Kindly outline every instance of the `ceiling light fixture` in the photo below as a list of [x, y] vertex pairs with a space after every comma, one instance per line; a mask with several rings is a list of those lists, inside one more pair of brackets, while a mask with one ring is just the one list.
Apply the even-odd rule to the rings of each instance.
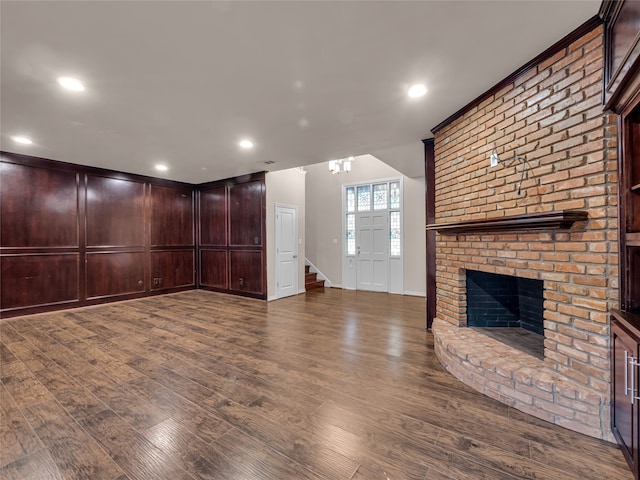
[[84, 86], [78, 79], [71, 77], [59, 77], [58, 80], [59, 85], [68, 90], [81, 92], [85, 90]]
[[244, 139], [239, 142], [239, 146], [244, 149], [251, 149], [254, 145], [252, 141], [247, 139]]
[[354, 157], [353, 156], [343, 159], [333, 160], [329, 161], [329, 170], [331, 174], [347, 173], [351, 171], [352, 164]]
[[423, 84], [415, 84], [408, 89], [407, 95], [412, 98], [417, 98], [422, 96], [425, 95], [427, 90], [425, 85]]
[[156, 164], [155, 167], [156, 170], [159, 171], [164, 172], [168, 171], [168, 167], [166, 165], [162, 164]]
[[26, 137], [22, 136], [15, 136], [11, 138], [17, 143], [28, 145], [33, 143], [34, 142], [30, 139]]

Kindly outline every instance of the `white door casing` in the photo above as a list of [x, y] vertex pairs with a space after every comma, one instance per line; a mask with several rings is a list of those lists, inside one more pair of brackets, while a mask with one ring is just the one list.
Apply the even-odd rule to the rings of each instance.
[[298, 294], [298, 240], [297, 207], [284, 205], [276, 204], [275, 238], [276, 252], [276, 299]]

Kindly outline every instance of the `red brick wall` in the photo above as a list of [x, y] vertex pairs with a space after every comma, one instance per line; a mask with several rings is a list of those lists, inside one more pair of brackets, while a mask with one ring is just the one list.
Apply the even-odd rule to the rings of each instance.
[[[436, 223], [461, 221], [567, 209], [588, 210], [589, 219], [568, 231], [529, 232], [481, 235], [437, 235], [437, 317], [457, 325], [465, 325], [466, 319], [464, 268], [545, 280], [545, 364], [601, 395], [609, 395], [608, 337], [609, 329], [607, 310], [617, 303], [617, 214], [616, 210], [617, 154], [615, 116], [603, 113], [601, 101], [603, 65], [603, 30], [600, 26], [543, 62], [435, 133]], [[521, 177], [522, 161], [513, 161], [514, 155], [526, 157], [526, 176], [519, 196], [517, 186]], [[500, 157], [499, 166], [491, 168], [489, 157], [495, 147]]]

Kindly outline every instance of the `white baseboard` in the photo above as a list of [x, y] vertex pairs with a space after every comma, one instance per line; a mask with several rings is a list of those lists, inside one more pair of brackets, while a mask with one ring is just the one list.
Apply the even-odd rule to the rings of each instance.
[[405, 291], [401, 294], [411, 296], [427, 297], [425, 292], [409, 291]]
[[[287, 297], [283, 297], [271, 296], [267, 298], [267, 301], [271, 301], [276, 300], [282, 298], [289, 298]], [[289, 296], [293, 296], [303, 294], [306, 292], [303, 288], [302, 290], [300, 290], [295, 294]]]

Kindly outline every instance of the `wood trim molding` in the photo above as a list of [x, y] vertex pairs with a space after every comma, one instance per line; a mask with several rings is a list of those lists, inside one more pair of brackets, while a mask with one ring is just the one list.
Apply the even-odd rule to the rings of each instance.
[[180, 188], [193, 189], [194, 185], [189, 183], [172, 180], [149, 176], [121, 172], [119, 171], [87, 166], [73, 163], [21, 154], [5, 151], [0, 151], [0, 161], [8, 163], [45, 168], [51, 168], [57, 170], [64, 170], [77, 172], [81, 174], [88, 174], [116, 179], [135, 181], [156, 185]]
[[559, 51], [564, 48], [599, 26], [603, 23], [602, 19], [596, 15], [571, 32], [560, 40], [492, 87], [431, 129], [433, 134], [451, 123], [472, 108], [476, 106], [493, 94], [510, 84], [516, 79], [543, 61], [551, 57]]
[[574, 210], [562, 210], [560, 211], [518, 215], [512, 216], [461, 222], [441, 223], [433, 223], [426, 226], [427, 231], [434, 230], [443, 235], [468, 234], [488, 232], [501, 232], [523, 230], [558, 229], [569, 229], [575, 222], [588, 220], [588, 214], [586, 211]]
[[198, 191], [216, 188], [227, 185], [231, 180], [233, 184], [240, 184], [255, 181], [265, 181], [266, 177], [266, 171], [261, 171], [253, 173], [230, 178], [230, 179], [215, 180], [215, 181], [203, 183], [195, 185], [195, 186]]
[[[426, 329], [430, 330], [436, 315], [436, 244], [435, 231], [427, 230], [426, 233]], [[432, 138], [423, 140], [425, 152], [425, 198], [426, 224], [435, 223], [435, 140]]]
[[621, 325], [621, 326], [627, 330], [630, 330], [630, 333], [636, 336], [640, 336], [640, 314], [616, 309], [610, 311], [613, 318], [615, 318]]

